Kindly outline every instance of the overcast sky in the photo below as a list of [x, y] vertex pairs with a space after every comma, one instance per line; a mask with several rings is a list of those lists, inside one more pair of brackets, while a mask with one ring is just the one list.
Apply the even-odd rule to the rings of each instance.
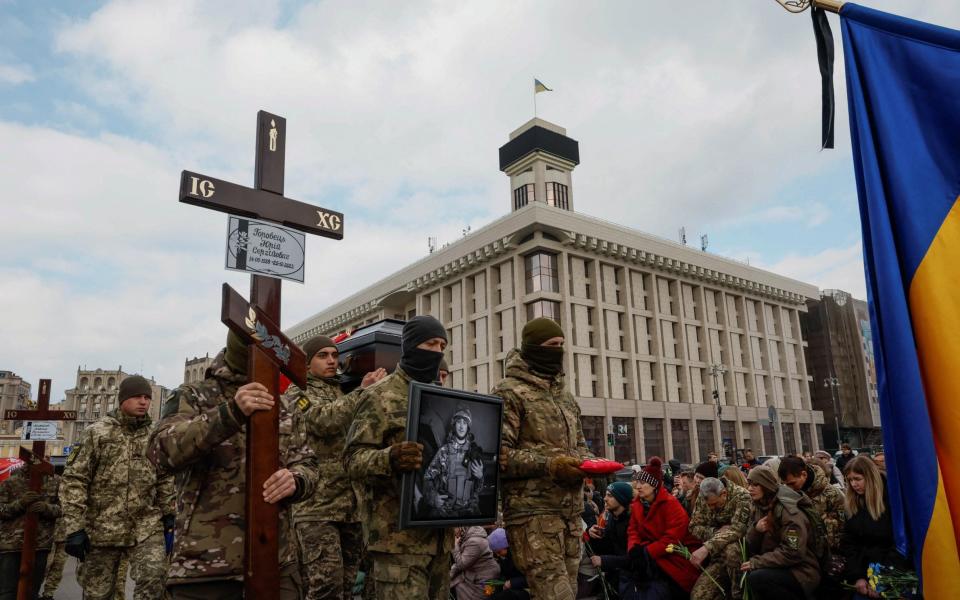
[[[467, 225], [475, 230], [510, 210], [509, 179], [498, 171], [497, 149], [514, 129], [533, 116], [532, 78], [536, 77], [556, 91], [537, 95], [539, 116], [562, 126], [580, 143], [581, 161], [573, 176], [578, 211], [673, 239], [684, 225], [691, 245], [707, 232], [712, 251], [826, 288], [842, 288], [864, 298], [859, 221], [850, 154], [839, 21], [830, 16], [837, 43], [837, 149], [819, 151], [820, 85], [809, 14], [789, 15], [772, 0], [722, 2], [401, 2], [183, 1], [45, 2], [0, 0], [0, 216], [5, 261], [0, 262], [1, 370], [14, 370], [36, 386], [40, 377], [52, 377], [54, 402], [74, 383], [77, 366], [141, 372], [172, 388], [181, 382], [184, 358], [217, 352], [226, 336], [218, 317], [222, 281], [247, 294], [247, 276], [223, 270], [226, 215], [177, 203], [179, 175], [184, 168], [252, 186], [256, 110], [265, 109], [288, 118], [286, 195], [345, 212], [347, 237], [341, 242], [308, 238], [306, 285], [284, 283], [283, 325], [291, 325], [426, 254], [428, 235], [452, 242]], [[956, 28], [960, 22], [955, 0], [864, 0], [869, 6]]]

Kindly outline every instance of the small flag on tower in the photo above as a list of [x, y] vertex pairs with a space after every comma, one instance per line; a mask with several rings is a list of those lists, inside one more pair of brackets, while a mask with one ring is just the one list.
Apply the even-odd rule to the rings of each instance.
[[549, 88], [537, 79], [534, 80], [535, 86], [535, 94], [538, 93], [548, 91], [554, 91]]

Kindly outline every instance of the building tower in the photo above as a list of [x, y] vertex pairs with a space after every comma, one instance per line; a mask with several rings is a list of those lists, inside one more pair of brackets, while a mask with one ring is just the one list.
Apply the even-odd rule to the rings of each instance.
[[510, 177], [510, 186], [512, 194], [512, 210], [516, 211], [533, 202], [541, 202], [566, 210], [573, 211], [573, 200], [571, 178], [572, 171], [579, 163], [579, 145], [577, 141], [566, 136], [566, 130], [562, 127], [535, 117], [511, 133], [509, 137], [510, 141], [499, 149], [500, 170]]

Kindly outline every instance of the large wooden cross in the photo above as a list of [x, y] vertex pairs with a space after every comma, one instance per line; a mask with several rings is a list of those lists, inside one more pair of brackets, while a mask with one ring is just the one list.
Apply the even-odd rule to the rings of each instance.
[[[35, 567], [35, 557], [38, 528], [38, 514], [28, 511], [24, 518], [24, 538], [21, 553], [17, 600], [28, 600], [33, 598], [33, 571]], [[57, 421], [76, 420], [76, 411], [49, 411], [50, 379], [41, 379], [39, 383], [37, 410], [7, 409], [3, 415], [4, 420]], [[45, 461], [46, 441], [33, 440], [32, 451], [20, 446], [20, 459], [26, 463], [29, 477], [29, 490], [42, 494], [43, 478], [52, 476], [54, 472], [53, 466]]]
[[[263, 482], [279, 468], [279, 375], [281, 371], [305, 390], [306, 362], [303, 352], [280, 332], [281, 284], [280, 279], [251, 274], [250, 304], [224, 283], [221, 321], [248, 343], [250, 351], [248, 372], [252, 380], [264, 384], [277, 401], [271, 411], [256, 411], [250, 418], [246, 433], [245, 598], [274, 598], [279, 588], [278, 541], [279, 519], [278, 506], [265, 503], [262, 497]], [[188, 171], [182, 171], [179, 198], [181, 202], [232, 214], [271, 221], [299, 230], [338, 240], [343, 238], [344, 220], [341, 213], [283, 197], [286, 119], [260, 110], [258, 116], [254, 189]]]

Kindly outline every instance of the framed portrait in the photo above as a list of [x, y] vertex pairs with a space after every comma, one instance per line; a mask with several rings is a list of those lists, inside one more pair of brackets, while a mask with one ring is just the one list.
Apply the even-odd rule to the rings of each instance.
[[499, 484], [498, 458], [502, 428], [503, 404], [499, 397], [451, 389], [413, 381], [410, 389], [406, 439], [423, 445], [423, 461], [420, 471], [404, 473], [401, 490], [400, 528], [433, 527], [452, 527], [487, 524], [496, 522]]

